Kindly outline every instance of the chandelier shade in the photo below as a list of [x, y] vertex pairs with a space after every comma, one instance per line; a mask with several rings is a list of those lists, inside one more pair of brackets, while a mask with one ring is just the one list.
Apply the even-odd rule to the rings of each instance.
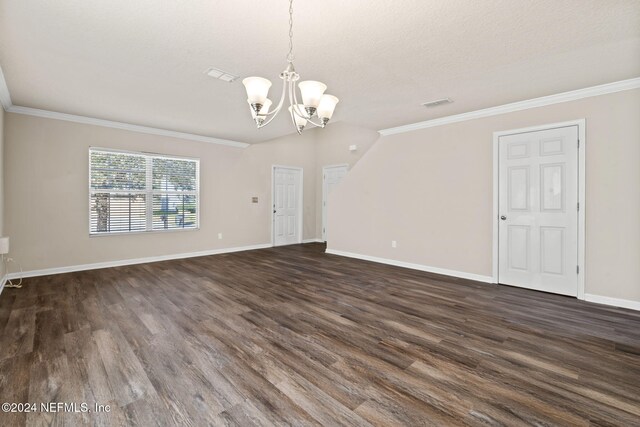
[[325, 94], [321, 97], [319, 105], [317, 109], [317, 113], [318, 117], [322, 120], [327, 119], [325, 120], [330, 120], [332, 116], [336, 106], [339, 100], [336, 96]]
[[[293, 106], [289, 106], [291, 107], [288, 107], [289, 113], [293, 115], [294, 119], [294, 122], [298, 131], [301, 132], [305, 127], [307, 123], [307, 119], [306, 119], [300, 115], [296, 114], [295, 114]], [[305, 107], [302, 105], [295, 106], [299, 109]]]
[[316, 81], [304, 81], [297, 84], [301, 92], [303, 103], [306, 108], [317, 108], [320, 102], [322, 96], [327, 88], [326, 84]]
[[309, 123], [317, 127], [324, 127], [332, 117], [338, 100], [336, 96], [324, 94], [327, 88], [325, 84], [318, 81], [308, 80], [298, 83], [302, 102], [298, 101], [296, 83], [300, 78], [293, 64], [293, 0], [289, 0], [289, 52], [287, 56], [287, 66], [280, 76], [283, 81], [281, 98], [275, 109], [271, 110], [272, 101], [268, 99], [269, 90], [272, 85], [271, 81], [265, 78], [253, 76], [245, 78], [242, 82], [245, 87], [252, 117], [258, 128], [268, 125], [282, 109], [286, 98], [288, 98], [289, 105], [288, 110], [296, 130], [300, 134]]
[[268, 79], [260, 77], [249, 77], [242, 80], [242, 82], [246, 89], [249, 104], [258, 104], [262, 106], [265, 102], [267, 98], [269, 90], [272, 84]]

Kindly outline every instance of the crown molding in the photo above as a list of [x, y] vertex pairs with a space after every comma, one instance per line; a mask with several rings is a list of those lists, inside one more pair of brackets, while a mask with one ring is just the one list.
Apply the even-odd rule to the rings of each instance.
[[101, 119], [52, 111], [19, 106], [13, 105], [5, 79], [0, 66], [0, 103], [6, 112], [45, 118], [98, 126], [118, 129], [141, 133], [182, 139], [187, 140], [224, 145], [239, 148], [247, 148], [250, 144], [242, 142], [194, 134], [132, 124]]
[[6, 111], [13, 113], [45, 118], [98, 126], [126, 130], [134, 132], [163, 136], [195, 141], [223, 145], [240, 148], [246, 148], [250, 144], [231, 140], [222, 139], [200, 135], [180, 132], [157, 128], [137, 125], [126, 123], [94, 118], [26, 107], [12, 106]]
[[383, 136], [403, 133], [475, 119], [483, 118], [518, 111], [561, 103], [566, 102], [623, 91], [640, 88], [640, 77], [566, 92], [553, 95], [536, 98], [473, 111], [415, 123], [396, 127], [379, 130], [378, 132]]

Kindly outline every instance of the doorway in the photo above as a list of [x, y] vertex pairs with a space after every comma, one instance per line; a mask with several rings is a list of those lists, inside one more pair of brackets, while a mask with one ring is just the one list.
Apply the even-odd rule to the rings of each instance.
[[348, 164], [342, 164], [323, 167], [323, 188], [322, 211], [322, 240], [326, 242], [327, 238], [327, 214], [328, 196], [347, 174], [349, 166]]
[[286, 166], [273, 166], [272, 171], [272, 201], [272, 242], [273, 246], [278, 246], [302, 243], [303, 203], [303, 181], [302, 183], [303, 172], [302, 168]]
[[583, 298], [584, 292], [584, 120], [572, 122], [494, 133], [494, 278], [497, 283]]

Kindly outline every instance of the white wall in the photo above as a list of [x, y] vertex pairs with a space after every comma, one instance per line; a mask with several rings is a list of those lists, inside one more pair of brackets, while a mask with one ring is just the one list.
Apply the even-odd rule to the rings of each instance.
[[[492, 276], [492, 132], [586, 118], [586, 293], [640, 302], [640, 149], [640, 90], [632, 90], [559, 104], [384, 137], [370, 149], [332, 196], [329, 212], [328, 249], [360, 254], [484, 276]], [[397, 248], [391, 248], [391, 240], [397, 240]]]
[[[330, 152], [332, 160], [343, 162], [351, 161], [348, 150], [338, 149], [358, 131], [337, 123], [322, 129], [258, 144], [242, 149], [95, 126], [9, 113], [5, 118], [5, 165], [6, 189], [5, 232], [11, 236], [11, 254], [27, 271], [247, 246], [271, 243], [271, 166], [275, 164], [303, 167], [304, 191], [303, 239], [316, 239], [317, 181], [316, 152]], [[201, 171], [200, 230], [163, 233], [151, 233], [89, 237], [88, 229], [88, 150], [90, 146], [199, 157]], [[250, 203], [253, 196], [259, 197], [259, 204]], [[223, 240], [218, 240], [218, 233], [223, 233]], [[315, 144], [324, 144], [318, 150]]]

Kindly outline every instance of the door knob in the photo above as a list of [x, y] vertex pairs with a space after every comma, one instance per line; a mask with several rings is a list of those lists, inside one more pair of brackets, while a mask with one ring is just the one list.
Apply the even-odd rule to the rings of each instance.
[[507, 217], [503, 215], [499, 218], [502, 220], [506, 220], [507, 218]]

